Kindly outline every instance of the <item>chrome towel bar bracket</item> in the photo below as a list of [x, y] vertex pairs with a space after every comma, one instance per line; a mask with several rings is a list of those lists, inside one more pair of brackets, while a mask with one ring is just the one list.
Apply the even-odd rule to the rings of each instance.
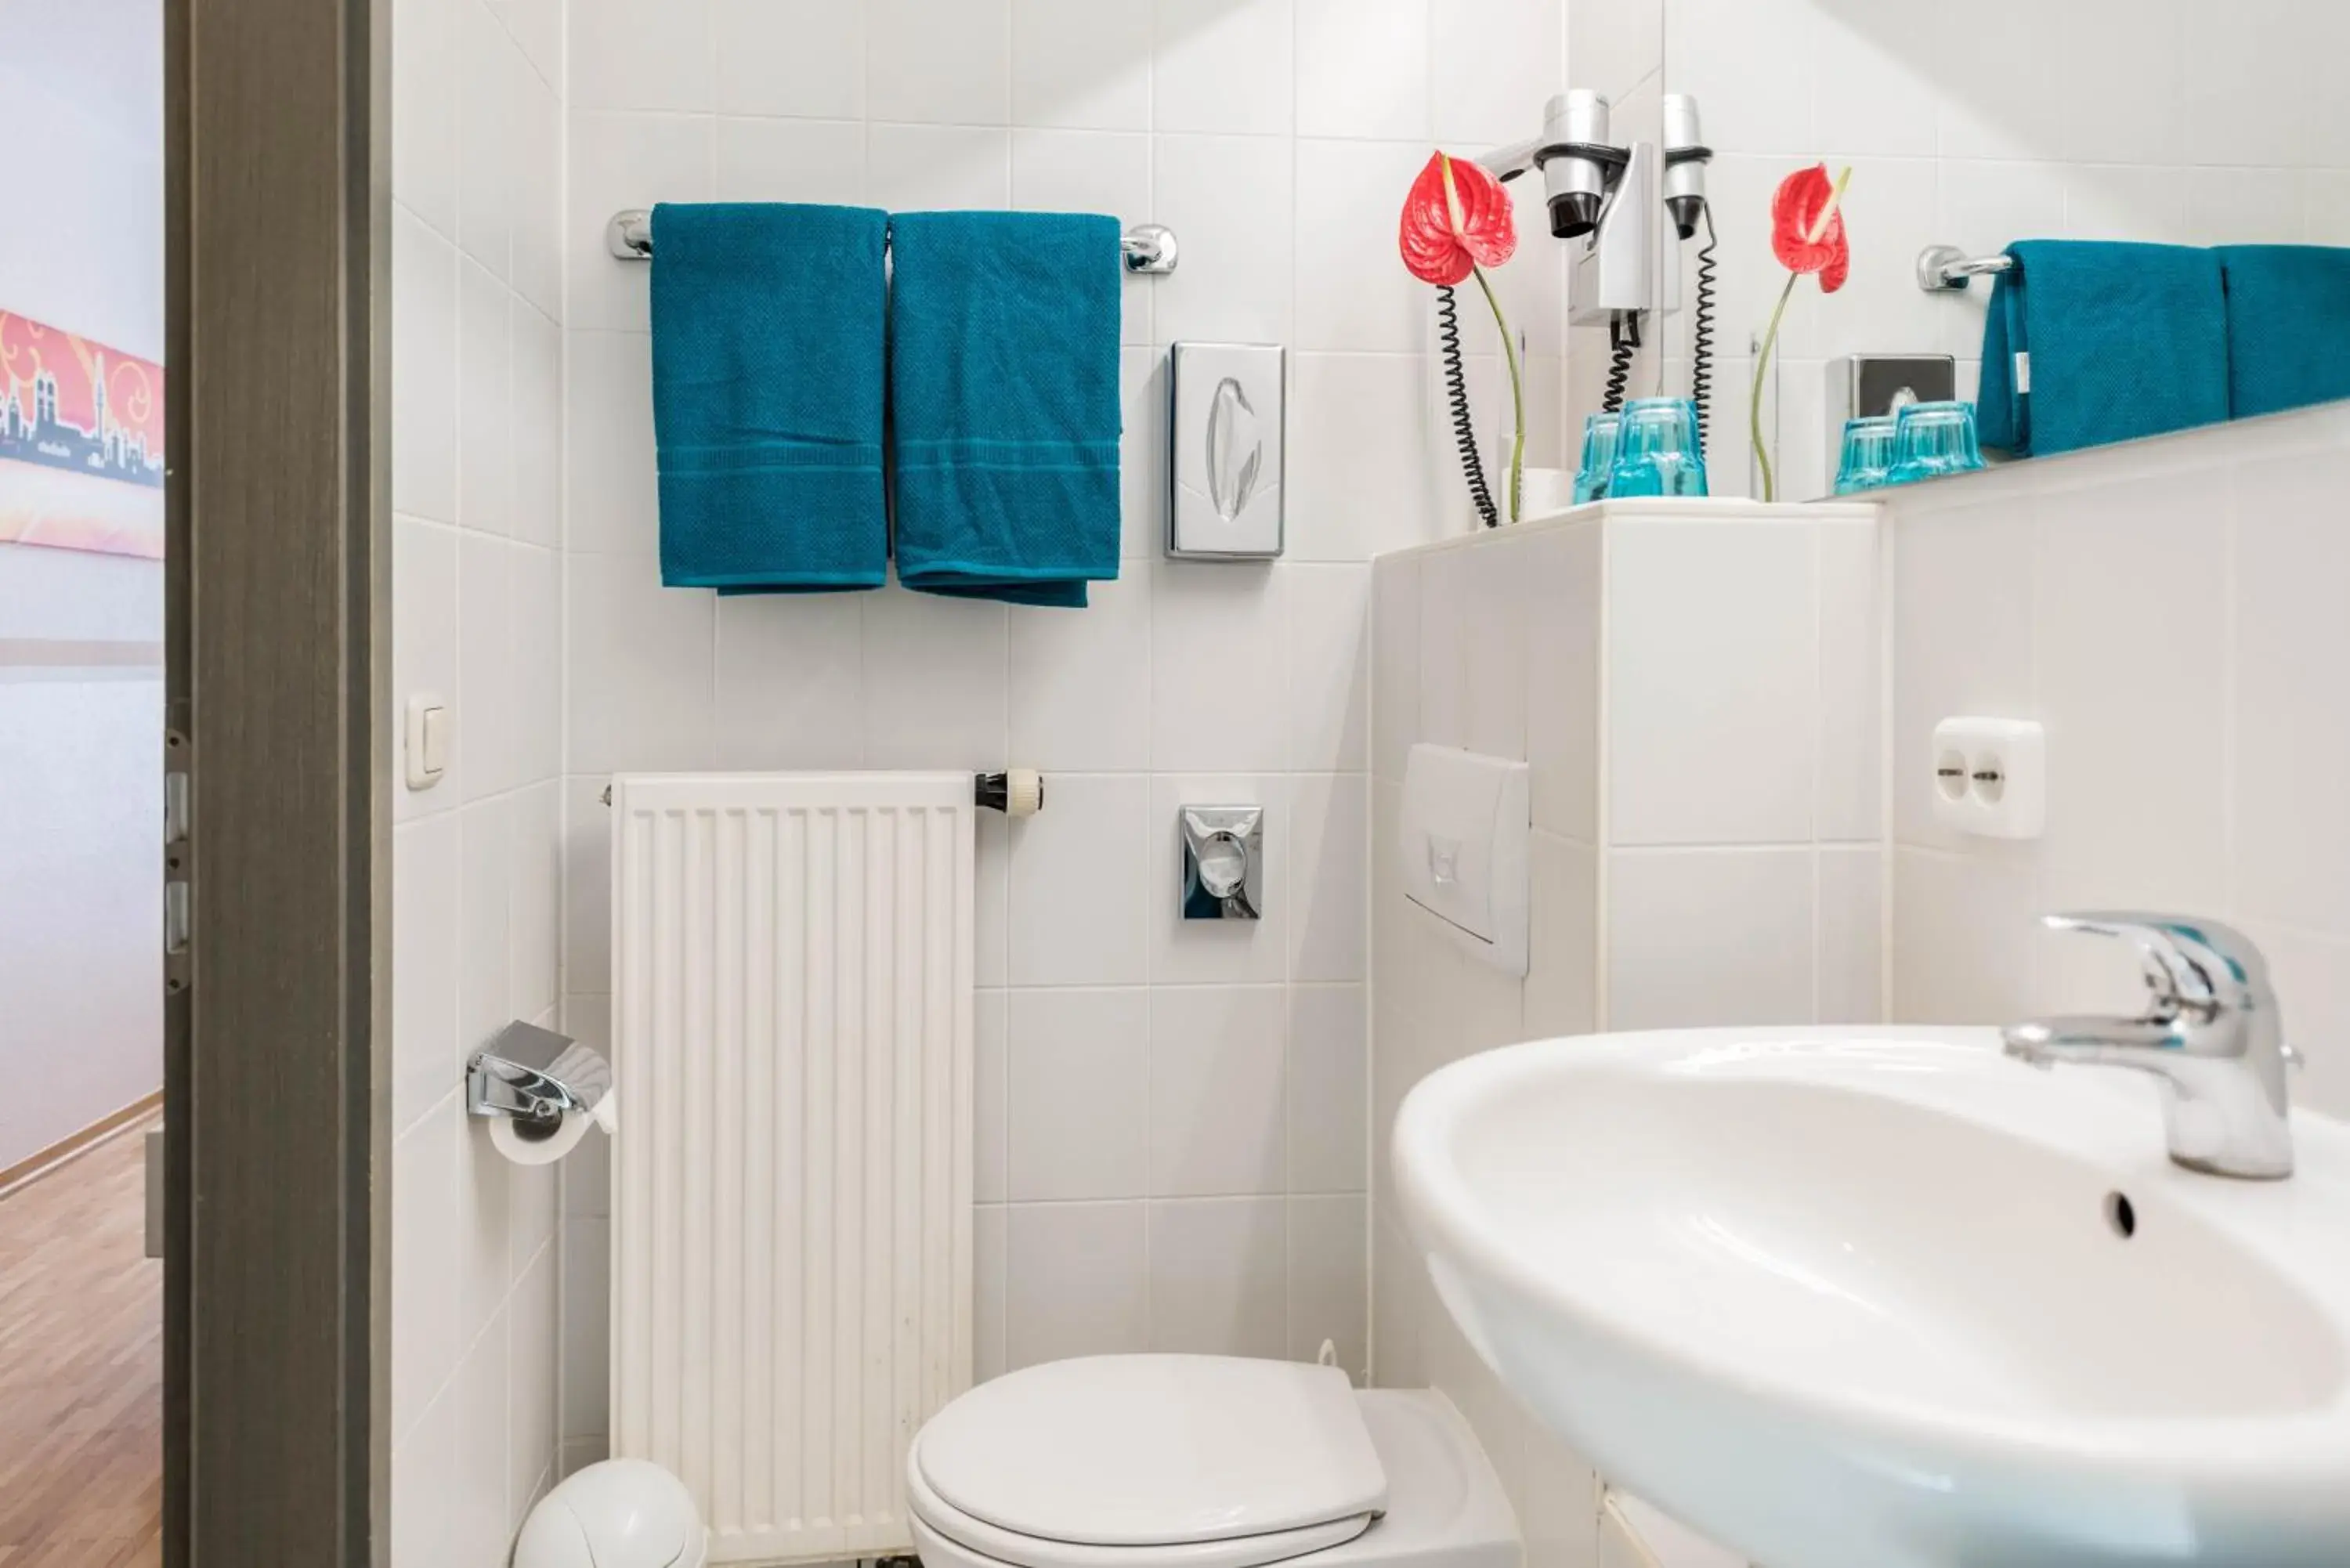
[[[1180, 248], [1174, 232], [1163, 225], [1148, 223], [1127, 231], [1121, 240], [1121, 252], [1127, 272], [1139, 275], [1163, 275], [1175, 271]], [[651, 214], [648, 209], [629, 209], [616, 213], [608, 223], [607, 235], [608, 254], [620, 260], [648, 261], [652, 255]]]
[[1929, 293], [1965, 291], [1973, 276], [2002, 274], [2013, 266], [2013, 258], [2004, 254], [1982, 257], [1970, 257], [1954, 245], [1931, 245], [1920, 252], [1916, 264], [1916, 277], [1919, 288]]

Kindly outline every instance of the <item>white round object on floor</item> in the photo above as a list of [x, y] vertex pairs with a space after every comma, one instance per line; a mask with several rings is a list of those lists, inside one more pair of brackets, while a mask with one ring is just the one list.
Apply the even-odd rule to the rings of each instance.
[[561, 1483], [535, 1507], [522, 1527], [512, 1561], [514, 1568], [705, 1568], [709, 1537], [693, 1500], [682, 1483], [660, 1467], [642, 1460], [619, 1459], [588, 1466]]

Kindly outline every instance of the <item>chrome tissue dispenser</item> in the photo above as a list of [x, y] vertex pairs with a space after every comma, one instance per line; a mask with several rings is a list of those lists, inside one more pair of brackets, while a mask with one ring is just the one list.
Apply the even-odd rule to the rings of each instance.
[[1284, 349], [1278, 345], [1175, 343], [1170, 354], [1170, 443], [1166, 554], [1174, 558], [1242, 561], [1277, 558], [1284, 547]]
[[505, 1116], [515, 1119], [517, 1133], [526, 1139], [553, 1137], [567, 1113], [593, 1116], [612, 1093], [613, 1078], [609, 1064], [599, 1053], [567, 1036], [517, 1020], [507, 1024], [468, 1061], [467, 1109], [476, 1116]]

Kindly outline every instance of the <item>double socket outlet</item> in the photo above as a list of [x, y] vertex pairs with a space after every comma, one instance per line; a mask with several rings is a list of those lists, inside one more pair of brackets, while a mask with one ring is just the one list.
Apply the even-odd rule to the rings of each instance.
[[1935, 817], [1943, 826], [1961, 833], [2011, 839], [2039, 837], [2045, 826], [2047, 790], [2046, 733], [2037, 722], [1979, 717], [1959, 717], [1944, 720], [1934, 730], [1931, 763]]

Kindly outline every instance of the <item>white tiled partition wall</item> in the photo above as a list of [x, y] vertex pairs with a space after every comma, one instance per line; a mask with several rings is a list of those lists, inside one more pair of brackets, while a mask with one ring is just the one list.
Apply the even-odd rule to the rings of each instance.
[[[1783, 498], [1825, 494], [1830, 476], [1825, 422], [1826, 360], [1852, 352], [1949, 352], [1960, 360], [1960, 396], [1972, 396], [1990, 283], [1980, 279], [1967, 294], [1928, 296], [1912, 280], [1917, 253], [1935, 243], [1988, 254], [2022, 237], [2092, 238], [2185, 243], [2342, 242], [2350, 237], [2350, 114], [2331, 78], [2350, 41], [2350, 8], [2291, 0], [1981, 0], [1955, 8], [1931, 0], [1579, 0], [1568, 5], [1575, 79], [1618, 99], [1617, 137], [1655, 135], [1657, 91], [1695, 94], [1715, 158], [1708, 180], [1721, 248], [1715, 419], [1709, 441], [1715, 494], [1746, 494], [1751, 342], [1762, 330], [1785, 276], [1768, 247], [1770, 195], [1788, 171], [1814, 162], [1855, 169], [1846, 204], [1855, 258], [1849, 285], [1828, 299], [1809, 280], [1798, 286], [1783, 331], [1775, 395]], [[1660, 370], [1668, 390], [1687, 391], [1690, 320], [1686, 314], [1666, 324]], [[1594, 409], [1604, 355], [1577, 331], [1572, 419]], [[1638, 385], [1652, 385], [1660, 361], [1646, 351]], [[1696, 246], [1681, 247], [1693, 277]]]
[[411, 794], [394, 776], [393, 905], [392, 1536], [395, 1568], [484, 1568], [504, 1562], [514, 1526], [554, 1479], [557, 1457], [557, 1199], [555, 1171], [509, 1167], [463, 1108], [462, 1074], [467, 1054], [513, 1017], [553, 1024], [558, 1002], [560, 853], [562, 300], [560, 240], [562, 45], [558, 0], [400, 0], [394, 9], [392, 543], [395, 691], [438, 692], [455, 711], [454, 758], [437, 788]]
[[[1474, 1052], [1513, 1042], [1608, 1029], [1877, 1020], [1880, 1014], [1882, 576], [1876, 508], [1848, 505], [1762, 508], [1744, 502], [1607, 504], [1523, 527], [1382, 556], [1374, 565], [1372, 759], [1374, 1371], [1380, 1384], [1442, 1387], [1467, 1413], [1515, 1500], [1535, 1567], [1586, 1563], [1596, 1524], [1590, 1473], [1502, 1391], [1436, 1302], [1393, 1202], [1385, 1137], [1404, 1093], [1430, 1071]], [[1530, 968], [1523, 982], [1467, 956], [1402, 890], [1395, 848], [1405, 759], [1416, 742], [1450, 745], [1530, 763], [1533, 812]]]
[[[2216, 917], [2241, 927], [2269, 957], [2289, 1038], [2307, 1047], [2294, 1097], [2336, 1116], [2350, 1113], [2350, 831], [2341, 782], [2350, 765], [2350, 705], [2342, 695], [2350, 637], [2340, 602], [2350, 563], [2339, 498], [2350, 476], [2350, 411], [2336, 406], [2022, 465], [1896, 494], [1887, 508], [1896, 607], [1891, 720], [1892, 1016], [1899, 1021], [1996, 1023], [2052, 1012], [2125, 1012], [2143, 999], [2133, 960], [2095, 940], [2038, 931], [2043, 911], [2116, 907]], [[2038, 720], [2048, 731], [2049, 798], [2045, 836], [2022, 843], [1959, 837], [1931, 820], [1930, 735], [1936, 722], [1960, 713]]]
[[[568, 392], [565, 1015], [573, 1033], [601, 1039], [608, 1006], [604, 782], [616, 770], [1037, 766], [1048, 775], [1045, 813], [1017, 825], [988, 818], [980, 851], [980, 1372], [1077, 1353], [1151, 1348], [1311, 1355], [1326, 1337], [1350, 1368], [1365, 1366], [1367, 619], [1370, 556], [1442, 532], [1426, 346], [1430, 298], [1396, 259], [1395, 214], [1433, 141], [1470, 148], [1523, 135], [1561, 78], [1563, 5], [1542, 0], [569, 0]], [[708, 198], [1103, 211], [1178, 231], [1180, 270], [1127, 285], [1124, 567], [1081, 614], [906, 595], [725, 598], [659, 586], [645, 268], [608, 255], [603, 225], [615, 209]], [[1288, 556], [1270, 567], [1160, 560], [1164, 346], [1182, 338], [1290, 345]], [[576, 1160], [565, 1181], [565, 1465], [601, 1453], [606, 1418], [603, 1174]], [[1258, 925], [1177, 921], [1179, 804], [1256, 801], [1268, 808], [1269, 904]], [[1537, 462], [1557, 451], [1561, 252], [1533, 244], [1502, 279], [1537, 355]]]

